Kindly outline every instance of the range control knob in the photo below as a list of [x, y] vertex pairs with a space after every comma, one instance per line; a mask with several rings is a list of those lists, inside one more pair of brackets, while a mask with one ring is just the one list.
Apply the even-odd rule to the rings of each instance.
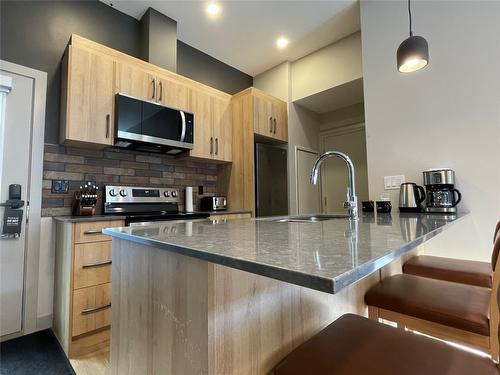
[[167, 189], [166, 191], [164, 191], [163, 195], [165, 195], [163, 196], [167, 198], [170, 197], [170, 193]]
[[109, 195], [112, 197], [116, 197], [117, 195], [117, 193], [115, 189], [111, 189], [110, 191], [109, 189]]
[[178, 193], [177, 195], [177, 191], [172, 191], [171, 193], [172, 197], [175, 197], [173, 198], [177, 197]]
[[125, 197], [127, 196], [127, 191], [123, 189], [121, 190], [120, 191], [120, 196]]

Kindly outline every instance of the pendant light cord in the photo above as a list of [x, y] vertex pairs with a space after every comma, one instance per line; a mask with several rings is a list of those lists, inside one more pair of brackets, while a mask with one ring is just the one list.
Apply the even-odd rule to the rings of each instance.
[[412, 21], [411, 8], [410, 1], [412, 0], [408, 0], [408, 6], [409, 22], [409, 35], [412, 36], [413, 36], [412, 27]]

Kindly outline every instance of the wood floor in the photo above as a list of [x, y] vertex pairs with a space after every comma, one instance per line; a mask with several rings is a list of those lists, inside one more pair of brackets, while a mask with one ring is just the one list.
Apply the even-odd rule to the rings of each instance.
[[110, 355], [109, 348], [106, 349], [76, 358], [70, 359], [70, 362], [77, 375], [111, 375]]

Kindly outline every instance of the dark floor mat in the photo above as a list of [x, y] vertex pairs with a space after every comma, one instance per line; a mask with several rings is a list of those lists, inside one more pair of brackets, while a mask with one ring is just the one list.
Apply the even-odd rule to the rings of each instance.
[[56, 338], [51, 330], [45, 330], [4, 342], [0, 344], [0, 375], [76, 375], [65, 355]]

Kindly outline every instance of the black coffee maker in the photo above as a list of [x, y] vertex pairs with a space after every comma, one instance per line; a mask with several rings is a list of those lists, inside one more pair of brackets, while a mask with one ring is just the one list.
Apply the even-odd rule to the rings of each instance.
[[461, 194], [458, 190], [454, 188], [455, 180], [455, 175], [454, 171], [448, 168], [442, 168], [440, 169], [430, 169], [423, 172], [423, 178], [426, 191], [426, 205], [425, 212], [434, 213], [455, 213], [457, 204], [461, 201]]

